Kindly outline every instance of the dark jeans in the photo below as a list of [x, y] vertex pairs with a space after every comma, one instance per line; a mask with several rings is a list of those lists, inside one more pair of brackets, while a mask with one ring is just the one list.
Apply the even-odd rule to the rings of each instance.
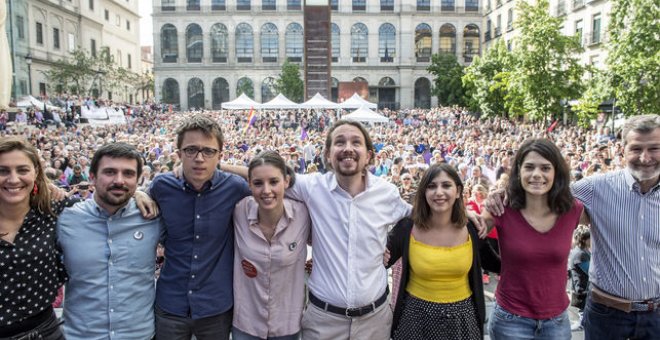
[[651, 312], [632, 312], [628, 313], [594, 302], [588, 297], [584, 313], [583, 321], [585, 332], [585, 339], [590, 340], [613, 339], [657, 339], [660, 334], [660, 310], [656, 310]]
[[155, 311], [156, 331], [155, 340], [190, 340], [193, 335], [199, 340], [228, 340], [232, 324], [233, 310], [217, 315], [205, 318], [195, 320], [188, 317], [182, 317], [170, 314], [156, 306]]
[[54, 313], [49, 318], [34, 329], [30, 331], [18, 334], [12, 337], [8, 338], [1, 338], [0, 340], [8, 339], [13, 340], [66, 340], [61, 329], [59, 321]]

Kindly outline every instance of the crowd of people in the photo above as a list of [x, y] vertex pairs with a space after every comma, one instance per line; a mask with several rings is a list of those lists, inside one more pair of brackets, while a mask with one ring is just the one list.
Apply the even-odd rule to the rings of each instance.
[[[82, 124], [62, 126], [13, 124], [0, 131], [1, 222], [0, 251], [1, 274], [12, 272], [6, 264], [15, 256], [40, 260], [25, 252], [35, 222], [25, 225], [24, 216], [38, 216], [40, 234], [48, 237], [46, 270], [50, 284], [39, 287], [39, 302], [30, 308], [22, 285], [0, 288], [0, 337], [41, 334], [44, 339], [62, 339], [48, 304], [64, 281], [72, 299], [64, 298], [64, 333], [68, 339], [86, 339], [90, 334], [163, 339], [227, 339], [231, 331], [233, 339], [480, 339], [487, 333], [496, 340], [520, 337], [570, 339], [565, 288], [568, 268], [577, 283], [575, 305], [585, 309], [584, 323], [588, 339], [631, 337], [651, 339], [659, 330], [660, 279], [652, 269], [637, 266], [640, 257], [653, 268], [659, 266], [660, 156], [660, 119], [656, 116], [639, 116], [618, 137], [606, 127], [545, 126], [500, 118], [480, 119], [460, 108], [444, 108], [383, 111], [391, 123], [367, 127], [340, 119], [337, 112], [268, 111], [250, 123], [245, 111], [165, 112], [157, 107], [143, 106], [127, 112], [128, 124], [96, 126]], [[486, 331], [482, 268], [501, 275], [496, 306]], [[594, 238], [591, 270], [583, 252], [591, 253], [580, 230], [575, 254], [567, 261], [573, 235], [578, 223], [591, 224]], [[164, 250], [155, 291], [146, 276], [156, 261], [156, 233]], [[399, 265], [390, 309], [385, 265]], [[307, 243], [312, 245], [314, 262], [310, 278], [305, 282], [304, 264]], [[613, 328], [608, 322], [638, 318], [646, 322]], [[65, 192], [65, 200], [50, 202], [56, 186]], [[80, 253], [107, 248], [105, 252], [83, 260]], [[632, 235], [624, 229], [637, 220], [640, 230]], [[155, 311], [143, 307], [145, 300], [154, 301]], [[85, 272], [93, 266], [103, 279]], [[104, 286], [93, 293], [90, 281]], [[76, 233], [76, 223], [90, 225]], [[82, 237], [90, 243], [84, 246], [74, 241]], [[305, 307], [304, 284], [310, 289]], [[621, 254], [633, 246], [636, 254]], [[549, 280], [539, 284], [539, 272]], [[606, 187], [615, 180], [621, 188]], [[90, 307], [107, 312], [95, 315]], [[59, 263], [55, 252], [65, 254]]]

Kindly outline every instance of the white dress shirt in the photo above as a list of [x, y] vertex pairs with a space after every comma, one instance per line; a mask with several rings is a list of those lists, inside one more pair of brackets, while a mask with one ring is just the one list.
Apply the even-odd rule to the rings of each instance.
[[387, 285], [387, 272], [383, 264], [383, 255], [386, 245], [388, 228], [402, 218], [410, 214], [412, 207], [400, 198], [397, 188], [392, 184], [367, 172], [366, 189], [353, 198], [339, 186], [333, 172], [323, 174], [317, 173], [297, 176], [294, 186], [287, 191], [287, 196], [306, 203], [312, 222], [312, 247], [314, 263], [312, 273], [308, 283], [309, 289], [316, 297], [335, 306], [351, 308], [365, 306], [375, 301], [384, 293]]

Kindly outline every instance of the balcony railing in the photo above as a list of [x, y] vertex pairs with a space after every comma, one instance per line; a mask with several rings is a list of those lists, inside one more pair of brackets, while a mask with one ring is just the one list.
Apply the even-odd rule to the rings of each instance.
[[497, 37], [501, 36], [502, 32], [501, 27], [496, 27], [495, 30], [495, 37]]
[[484, 40], [487, 41], [491, 40], [491, 31], [485, 31], [484, 36]]
[[474, 56], [479, 54], [479, 51], [475, 49], [465, 49], [463, 53], [464, 61], [467, 62], [472, 62]]
[[452, 48], [439, 48], [438, 51], [440, 53], [451, 54], [455, 54], [456, 52], [456, 48], [454, 47], [450, 47]]
[[598, 45], [599, 44], [603, 42], [605, 37], [604, 31], [595, 31], [593, 32], [589, 32], [584, 34], [583, 37], [583, 45], [592, 46]]
[[513, 30], [513, 27], [512, 22], [508, 22], [507, 25], [507, 32], [509, 32]]

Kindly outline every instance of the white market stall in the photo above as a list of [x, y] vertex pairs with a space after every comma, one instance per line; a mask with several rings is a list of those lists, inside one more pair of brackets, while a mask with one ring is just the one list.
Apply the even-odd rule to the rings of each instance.
[[283, 94], [278, 94], [276, 97], [269, 101], [260, 105], [259, 104], [259, 109], [271, 110], [280, 109], [300, 109], [301, 105], [294, 102], [285, 97]]
[[312, 98], [305, 102], [300, 104], [300, 107], [304, 109], [336, 109], [340, 107], [340, 105], [331, 101], [327, 99], [317, 92]]
[[339, 104], [339, 107], [343, 109], [358, 109], [364, 107], [371, 109], [375, 109], [377, 108], [377, 104], [369, 102], [361, 97], [356, 93], [354, 93], [350, 98]]
[[258, 103], [250, 98], [244, 93], [235, 99], [231, 101], [222, 103], [221, 106], [222, 109], [246, 110], [259, 108], [261, 104]]
[[342, 119], [344, 119], [362, 122], [373, 123], [388, 123], [389, 119], [382, 115], [377, 113], [366, 107], [362, 107], [349, 114], [342, 116]]

